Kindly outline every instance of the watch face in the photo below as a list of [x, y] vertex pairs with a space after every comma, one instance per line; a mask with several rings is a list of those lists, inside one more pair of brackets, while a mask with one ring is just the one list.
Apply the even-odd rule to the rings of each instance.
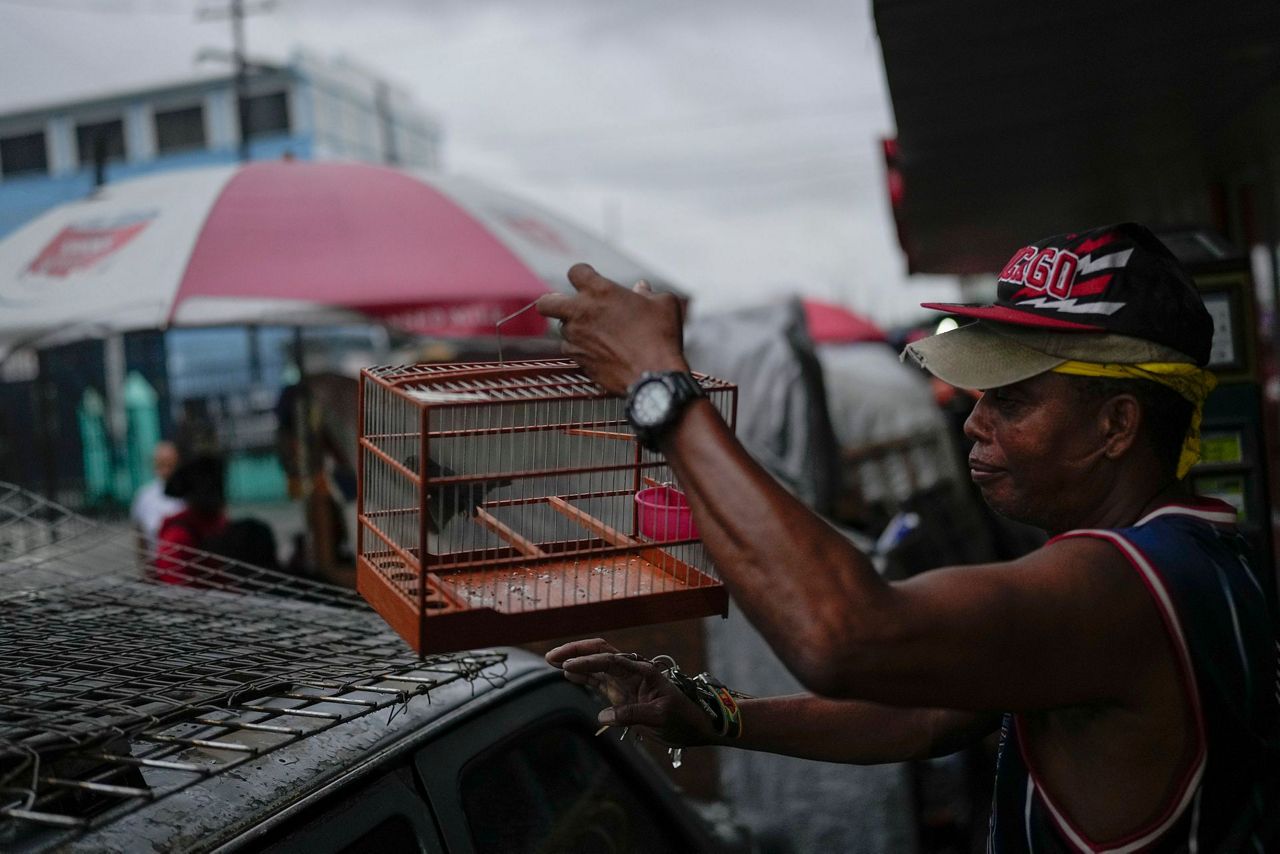
[[637, 387], [632, 398], [631, 414], [635, 423], [642, 427], [652, 427], [662, 423], [670, 411], [673, 401], [673, 393], [663, 381], [653, 380], [644, 383]]

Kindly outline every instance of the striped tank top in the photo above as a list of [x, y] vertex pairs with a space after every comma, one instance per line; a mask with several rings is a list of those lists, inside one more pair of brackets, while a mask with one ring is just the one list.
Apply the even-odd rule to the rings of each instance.
[[1092, 537], [1112, 542], [1143, 580], [1158, 607], [1178, 657], [1199, 737], [1195, 755], [1160, 817], [1123, 839], [1092, 841], [1061, 812], [1044, 791], [1019, 737], [1020, 715], [1007, 714], [1002, 724], [988, 843], [988, 852], [1180, 852], [1263, 851], [1276, 844], [1273, 822], [1280, 811], [1279, 755], [1277, 746], [1280, 699], [1276, 638], [1266, 599], [1251, 568], [1246, 543], [1235, 527], [1235, 511], [1226, 503], [1209, 499], [1194, 499], [1188, 503], [1160, 507], [1127, 529], [1071, 531], [1058, 537]]

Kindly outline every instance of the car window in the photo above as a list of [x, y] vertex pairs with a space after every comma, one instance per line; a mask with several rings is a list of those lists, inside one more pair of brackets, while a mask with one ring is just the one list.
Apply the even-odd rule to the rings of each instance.
[[383, 820], [362, 834], [340, 850], [340, 854], [364, 854], [375, 851], [379, 854], [421, 854], [422, 849], [413, 825], [403, 816], [395, 815]]
[[271, 832], [262, 840], [251, 846], [252, 850], [275, 854], [420, 854], [438, 854], [442, 849], [438, 833], [428, 807], [415, 789], [411, 771], [406, 767], [398, 767], [371, 780], [343, 787], [335, 794], [313, 805], [283, 827]]
[[554, 854], [572, 852], [644, 853], [687, 850], [679, 842], [676, 829], [663, 822], [661, 815], [602, 754], [597, 743], [578, 728], [562, 724], [533, 731], [468, 764], [459, 779], [463, 807], [477, 854]]

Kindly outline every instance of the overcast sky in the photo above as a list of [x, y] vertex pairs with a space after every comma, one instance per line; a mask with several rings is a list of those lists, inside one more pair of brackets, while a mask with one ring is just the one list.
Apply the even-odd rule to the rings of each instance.
[[[282, 0], [249, 20], [249, 53], [280, 60], [295, 46], [355, 60], [406, 88], [445, 127], [444, 166], [535, 201], [603, 234], [695, 295], [697, 305], [719, 308], [768, 300], [793, 291], [840, 302], [888, 323], [914, 318], [919, 301], [955, 296], [949, 279], [907, 279], [888, 209], [879, 139], [893, 134], [893, 121], [869, 4], [866, 0]], [[0, 0], [0, 112], [213, 72], [193, 61], [200, 46], [227, 47], [231, 36], [225, 22], [197, 22], [194, 10], [223, 0]]]

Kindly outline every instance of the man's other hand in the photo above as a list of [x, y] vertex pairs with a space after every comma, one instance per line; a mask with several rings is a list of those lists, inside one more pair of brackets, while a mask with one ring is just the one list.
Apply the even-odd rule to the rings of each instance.
[[598, 273], [588, 264], [576, 264], [568, 271], [568, 279], [577, 292], [573, 295], [548, 294], [538, 300], [536, 307], [541, 315], [561, 320], [562, 352], [579, 363], [589, 376], [610, 393], [621, 395], [645, 371], [688, 371], [682, 352], [682, 312], [679, 299], [671, 294], [656, 294], [642, 281], [630, 291]]
[[708, 743], [714, 740], [710, 719], [651, 662], [622, 654], [601, 638], [572, 642], [553, 649], [545, 655], [548, 663], [563, 670], [570, 682], [591, 687], [603, 695], [611, 705], [599, 712], [598, 721], [603, 725], [618, 727], [642, 727], [661, 742], [670, 746], [688, 746]]

